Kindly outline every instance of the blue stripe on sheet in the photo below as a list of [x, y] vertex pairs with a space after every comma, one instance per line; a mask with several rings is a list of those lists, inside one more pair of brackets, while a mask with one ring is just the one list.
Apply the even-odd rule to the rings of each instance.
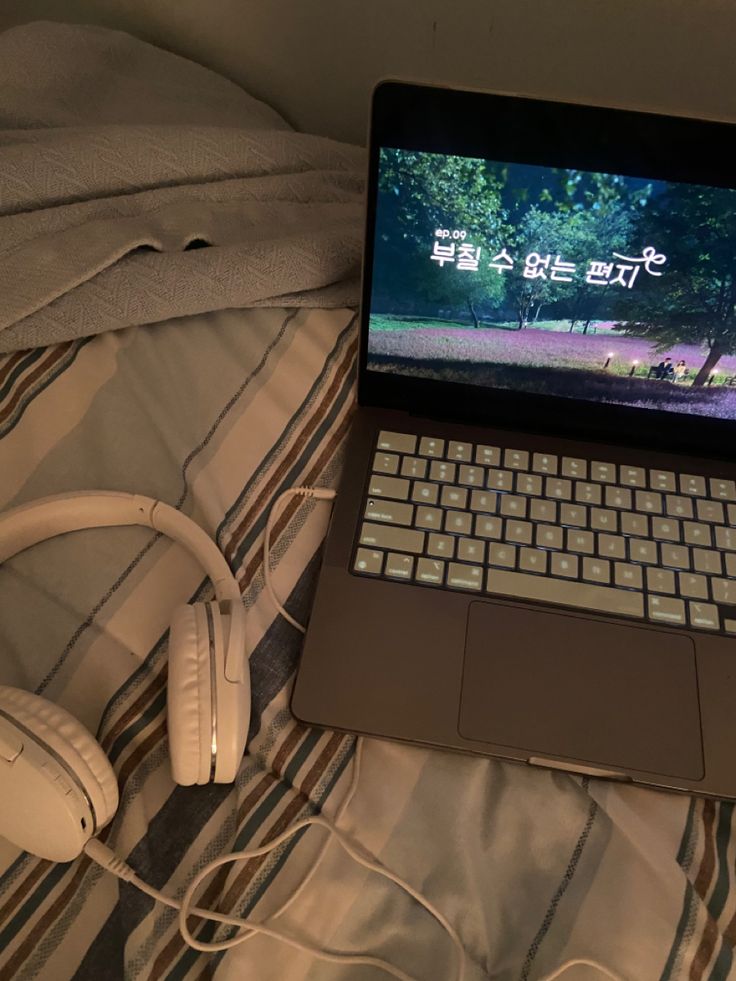
[[[233, 517], [239, 513], [243, 502], [256, 482], [260, 479], [262, 472], [271, 465], [279, 452], [282, 442], [290, 436], [296, 426], [305, 414], [308, 405], [312, 402], [324, 383], [324, 378], [341, 352], [345, 338], [349, 335], [356, 321], [356, 315], [353, 315], [339, 334], [332, 349], [326, 358], [322, 370], [305, 397], [283, 429], [279, 441], [272, 446], [251, 478], [245, 485], [227, 512], [216, 530], [215, 539], [219, 544]], [[296, 466], [292, 468], [292, 473], [302, 468], [307, 449], [303, 449]], [[324, 436], [325, 426], [321, 425], [318, 431]], [[352, 384], [352, 373], [346, 377]], [[294, 486], [293, 482], [286, 486]], [[330, 416], [334, 418], [334, 411]], [[283, 481], [281, 487], [285, 489]], [[248, 542], [245, 547], [250, 547]]]
[[31, 349], [31, 352], [19, 360], [15, 367], [10, 373], [4, 384], [0, 388], [0, 402], [7, 396], [15, 382], [24, 371], [41, 358], [47, 349], [41, 348]]
[[[294, 835], [284, 847], [282, 854], [269, 870], [267, 875], [239, 912], [239, 916], [246, 917], [250, 914], [273, 882], [280, 871], [286, 863], [301, 838], [310, 829], [306, 828]], [[333, 775], [316, 804], [313, 802], [309, 810], [310, 814], [319, 813], [332, 792], [335, 786], [350, 760], [354, 759], [356, 743], [354, 739], [348, 750], [340, 761]], [[189, 948], [182, 952], [181, 960], [166, 974], [166, 981], [181, 981], [192, 967], [199, 953]], [[219, 926], [211, 921], [204, 924], [201, 930], [195, 934], [198, 940], [205, 942], [211, 942]], [[234, 927], [225, 929], [221, 936], [223, 940], [235, 935], [240, 928]], [[211, 966], [213, 971], [224, 955], [224, 951], [210, 957]]]
[[166, 705], [167, 692], [165, 686], [135, 721], [127, 726], [113, 744], [107, 754], [110, 762], [114, 764], [135, 736], [151, 723], [154, 718], [162, 712]]
[[720, 948], [709, 977], [709, 981], [727, 981], [733, 961], [733, 951], [727, 942], [721, 936], [720, 941]]
[[589, 836], [598, 811], [598, 805], [595, 800], [591, 799], [585, 824], [576, 844], [562, 879], [551, 901], [542, 923], [531, 944], [524, 962], [520, 976], [520, 981], [527, 981], [531, 969], [540, 947], [550, 927], [562, 899], [575, 873], [584, 848]]
[[22, 905], [3, 930], [0, 930], [0, 951], [6, 946], [24, 926], [74, 863], [53, 864], [46, 875], [31, 892]]
[[716, 833], [716, 851], [718, 863], [718, 869], [716, 881], [709, 901], [707, 905], [708, 910], [713, 919], [717, 920], [723, 911], [728, 896], [729, 884], [728, 846], [731, 832], [731, 822], [734, 806], [732, 802], [720, 802], [719, 807], [719, 814]]
[[[659, 981], [670, 981], [676, 963], [683, 945], [685, 937], [690, 935], [692, 931], [690, 925], [695, 914], [696, 902], [696, 894], [690, 881], [686, 876], [682, 911], [676, 928], [675, 935], [669, 954]], [[691, 798], [686, 821], [676, 859], [677, 862], [686, 874], [689, 872], [695, 845], [696, 831], [696, 818], [697, 803], [695, 798]]]

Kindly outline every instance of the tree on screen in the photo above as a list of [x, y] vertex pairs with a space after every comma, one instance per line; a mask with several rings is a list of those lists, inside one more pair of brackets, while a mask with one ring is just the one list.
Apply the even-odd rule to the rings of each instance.
[[659, 351], [665, 351], [678, 343], [701, 344], [706, 351], [705, 361], [693, 381], [694, 386], [705, 385], [722, 356], [736, 353], [736, 192], [730, 189], [715, 189], [692, 185], [672, 185], [654, 200], [641, 228], [655, 246], [667, 255], [665, 274], [648, 282], [645, 287], [621, 298], [618, 312], [623, 332], [651, 338]]

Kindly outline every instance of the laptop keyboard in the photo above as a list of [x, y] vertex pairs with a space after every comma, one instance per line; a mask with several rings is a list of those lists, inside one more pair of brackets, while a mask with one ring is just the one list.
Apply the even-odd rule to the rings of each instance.
[[495, 446], [383, 431], [377, 439], [358, 538], [351, 565], [354, 574], [436, 588], [525, 599], [705, 631], [736, 634], [736, 484], [731, 480]]

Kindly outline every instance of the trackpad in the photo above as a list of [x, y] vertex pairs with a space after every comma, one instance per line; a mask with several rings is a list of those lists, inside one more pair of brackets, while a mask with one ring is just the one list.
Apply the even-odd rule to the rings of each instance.
[[688, 636], [654, 628], [614, 624], [578, 615], [516, 608], [502, 603], [473, 602], [468, 617], [459, 729], [464, 738], [525, 750], [532, 756], [562, 756], [599, 766], [635, 770], [687, 779], [701, 779], [704, 771], [694, 643]]

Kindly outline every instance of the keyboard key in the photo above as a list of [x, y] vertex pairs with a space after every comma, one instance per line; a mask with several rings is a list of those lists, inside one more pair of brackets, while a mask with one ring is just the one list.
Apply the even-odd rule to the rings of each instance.
[[668, 471], [652, 470], [649, 473], [649, 484], [652, 490], [663, 491], [673, 493], [677, 492], [676, 478], [674, 473]]
[[736, 529], [724, 527], [715, 527], [715, 539], [717, 547], [723, 550], [736, 551]]
[[457, 461], [472, 462], [472, 445], [456, 441], [450, 441], [448, 445], [447, 454], [448, 459]]
[[432, 507], [422, 507], [420, 506], [416, 508], [415, 523], [415, 527], [439, 531], [441, 528], [443, 512], [441, 509]]
[[597, 508], [591, 508], [591, 520], [590, 525], [592, 529], [609, 532], [616, 532], [618, 529], [618, 513], [612, 510], [605, 510]]
[[711, 604], [699, 603], [690, 601], [688, 604], [689, 619], [692, 626], [704, 629], [709, 629], [718, 630], [720, 626], [719, 619], [719, 612], [717, 607]]
[[500, 518], [496, 517], [488, 517], [477, 515], [475, 521], [475, 526], [474, 533], [476, 537], [499, 539], [502, 537], [502, 522]]
[[657, 556], [657, 547], [655, 543], [649, 540], [631, 539], [629, 542], [629, 557], [632, 562], [647, 563], [647, 564], [656, 565], [658, 561]]
[[371, 474], [368, 491], [369, 495], [387, 497], [400, 500], [405, 500], [409, 497], [410, 482], [405, 479], [396, 478]]
[[432, 533], [428, 535], [427, 552], [430, 556], [449, 558], [454, 557], [455, 544], [455, 540], [452, 536], [441, 534]]
[[610, 564], [607, 560], [585, 557], [583, 560], [583, 579], [588, 581], [606, 584], [610, 583]]
[[588, 508], [583, 505], [574, 505], [564, 503], [560, 505], [559, 524], [582, 528], [587, 527], [588, 521]]
[[375, 472], [387, 474], [397, 474], [399, 469], [399, 457], [393, 454], [383, 453], [379, 452], [375, 454], [372, 468]]
[[700, 476], [687, 474], [680, 474], [680, 492], [687, 495], [703, 497], [706, 495], [706, 483], [704, 478]]
[[658, 596], [649, 596], [648, 601], [648, 605], [649, 617], [653, 620], [660, 621], [676, 625], [680, 625], [685, 624], [685, 605], [682, 600], [668, 597]]
[[536, 546], [548, 549], [561, 550], [563, 547], [563, 532], [560, 527], [553, 525], [538, 525], [536, 529]]
[[483, 585], [484, 569], [480, 566], [463, 565], [454, 563], [450, 563], [448, 567], [447, 576], [447, 585], [456, 588], [480, 591]]
[[457, 468], [457, 464], [444, 461], [435, 461], [430, 464], [429, 480], [447, 483], [454, 483], [456, 478]]
[[693, 508], [691, 499], [683, 496], [667, 495], [665, 501], [665, 509], [667, 514], [676, 517], [689, 518], [693, 518]]
[[711, 478], [709, 482], [711, 495], [714, 498], [727, 501], [736, 501], [736, 482], [732, 480]]
[[572, 478], [578, 480], [587, 480], [588, 470], [588, 465], [586, 460], [577, 458], [563, 457], [561, 467], [561, 471], [562, 476]]
[[425, 533], [417, 530], [402, 528], [390, 525], [383, 525], [364, 522], [361, 528], [360, 543], [364, 545], [373, 546], [377, 548], [402, 550], [403, 552], [420, 553], [424, 550]]
[[414, 482], [412, 489], [411, 499], [417, 503], [431, 505], [436, 504], [438, 499], [438, 488], [435, 484], [420, 482]]
[[684, 538], [686, 543], [694, 545], [709, 546], [712, 544], [712, 536], [710, 526], [691, 522], [684, 522], [683, 528], [684, 530]]
[[425, 479], [427, 471], [427, 460], [417, 457], [405, 457], [402, 462], [401, 467], [401, 473], [403, 476], [417, 479]]
[[511, 492], [513, 488], [513, 472], [506, 470], [499, 470], [491, 468], [488, 472], [487, 479], [487, 488], [508, 492]]
[[548, 560], [547, 553], [543, 549], [525, 548], [519, 549], [519, 566], [522, 571], [533, 572], [541, 574], [546, 573]]
[[475, 461], [477, 464], [496, 467], [500, 466], [501, 458], [501, 452], [499, 447], [484, 445], [478, 445], [476, 448], [476, 457]]
[[568, 551], [584, 553], [591, 555], [595, 552], [594, 543], [594, 537], [592, 532], [575, 530], [567, 530], [567, 543], [566, 547]]
[[507, 519], [505, 526], [505, 537], [507, 541], [522, 544], [531, 544], [532, 540], [532, 532], [533, 526], [527, 522]]
[[459, 468], [458, 483], [460, 484], [478, 487], [483, 487], [485, 483], [485, 470], [481, 467], [462, 465]]
[[609, 508], [617, 508], [626, 510], [630, 510], [632, 506], [632, 493], [629, 489], [610, 485], [605, 486], [605, 505]]
[[725, 632], [730, 633], [736, 634], [736, 620], [724, 618], [723, 628]]
[[736, 526], [736, 505], [729, 504], [727, 507], [729, 524], [733, 527]]
[[556, 475], [558, 471], [558, 461], [555, 455], [539, 453], [533, 453], [532, 469], [534, 472], [543, 474]]
[[417, 567], [415, 577], [416, 581], [440, 585], [444, 582], [444, 577], [445, 564], [442, 560], [425, 558], [419, 558], [417, 561]]
[[602, 495], [600, 485], [582, 482], [575, 482], [575, 501], [585, 504], [599, 505], [602, 501]]
[[504, 466], [509, 469], [516, 470], [527, 470], [529, 466], [529, 455], [527, 451], [511, 449], [506, 449], [504, 455]]
[[704, 576], [696, 574], [680, 572], [678, 575], [679, 592], [684, 596], [700, 599], [708, 599], [708, 581]]
[[624, 535], [631, 536], [641, 537], [645, 538], [649, 536], [649, 519], [644, 515], [623, 512], [621, 515], [621, 530]]
[[526, 517], [527, 513], [527, 498], [514, 495], [504, 495], [501, 500], [500, 505], [500, 513], [506, 516], [520, 518]]
[[472, 516], [469, 512], [461, 511], [447, 511], [445, 515], [445, 531], [449, 533], [464, 535], [471, 535], [472, 525]]
[[414, 565], [414, 559], [412, 556], [395, 553], [389, 553], [387, 557], [384, 574], [391, 577], [403, 579], [408, 579], [412, 578]]
[[486, 542], [480, 540], [468, 538], [460, 538], [457, 544], [457, 558], [461, 561], [473, 563], [483, 563], [485, 559]]
[[653, 568], [652, 566], [646, 568], [647, 588], [649, 592], [672, 594], [676, 593], [675, 577], [674, 573], [669, 570]]
[[512, 568], [516, 565], [517, 546], [492, 542], [489, 546], [489, 565]]
[[532, 499], [530, 506], [529, 516], [533, 521], [554, 523], [557, 519], [557, 503], [541, 499]]
[[450, 508], [465, 509], [467, 505], [468, 491], [464, 488], [446, 485], [442, 487], [440, 502], [443, 507]]
[[736, 554], [732, 553], [728, 553], [724, 556], [726, 568], [726, 573], [729, 577], [736, 578]]
[[414, 505], [384, 500], [378, 500], [368, 499], [364, 517], [369, 520], [402, 525], [411, 525], [414, 517]]
[[662, 514], [662, 495], [656, 492], [646, 491], [635, 491], [636, 511], [656, 514]]
[[725, 520], [725, 514], [723, 504], [719, 501], [712, 501], [700, 499], [696, 500], [697, 517], [700, 522], [706, 521], [718, 524], [723, 524]]
[[736, 581], [717, 578], [711, 580], [712, 595], [715, 602], [731, 605], [736, 604]]
[[406, 454], [414, 454], [416, 451], [416, 436], [408, 434], [404, 434], [387, 431], [381, 431], [378, 437], [377, 446], [379, 450], [390, 451]]
[[536, 497], [541, 496], [543, 487], [541, 476], [534, 474], [518, 473], [516, 477], [516, 489], [517, 493]]
[[547, 477], [545, 484], [546, 497], [550, 498], [554, 498], [568, 501], [572, 499], [572, 483], [569, 479]]
[[691, 567], [690, 550], [686, 547], [677, 545], [662, 544], [660, 549], [661, 563], [664, 566], [677, 569], [689, 570]]
[[619, 467], [620, 478], [619, 476], [620, 483], [628, 487], [642, 488], [646, 488], [646, 475], [645, 471], [642, 467], [634, 466], [622, 466]]
[[358, 548], [356, 552], [354, 567], [355, 571], [367, 574], [380, 575], [382, 569], [384, 553], [363, 548]]
[[574, 579], [578, 578], [579, 561], [577, 556], [559, 552], [553, 552], [551, 555], [551, 563], [550, 567], [552, 576]]
[[660, 541], [666, 541], [678, 543], [682, 541], [682, 527], [679, 521], [669, 518], [653, 517], [651, 520], [651, 537]]
[[642, 568], [638, 566], [620, 562], [616, 562], [614, 567], [615, 585], [626, 588], [642, 589], [643, 583]]
[[488, 569], [486, 588], [491, 593], [585, 609], [610, 614], [643, 618], [644, 611], [643, 596], [636, 592], [593, 584], [541, 577], [526, 573], [514, 572], [498, 569]]
[[470, 506], [471, 510], [476, 511], [490, 513], [495, 513], [497, 506], [498, 496], [497, 492], [472, 490], [471, 495]]
[[623, 560], [626, 558], [626, 540], [622, 537], [602, 533], [597, 535], [597, 551], [599, 556]]
[[694, 569], [698, 572], [718, 575], [722, 573], [722, 558], [719, 552], [712, 550], [693, 548], [692, 551]]
[[445, 440], [428, 437], [424, 437], [420, 440], [419, 455], [430, 457], [444, 457]]
[[604, 483], [616, 483], [616, 466], [611, 463], [606, 463], [597, 461], [593, 461], [590, 466], [590, 477], [591, 481], [596, 481]]

